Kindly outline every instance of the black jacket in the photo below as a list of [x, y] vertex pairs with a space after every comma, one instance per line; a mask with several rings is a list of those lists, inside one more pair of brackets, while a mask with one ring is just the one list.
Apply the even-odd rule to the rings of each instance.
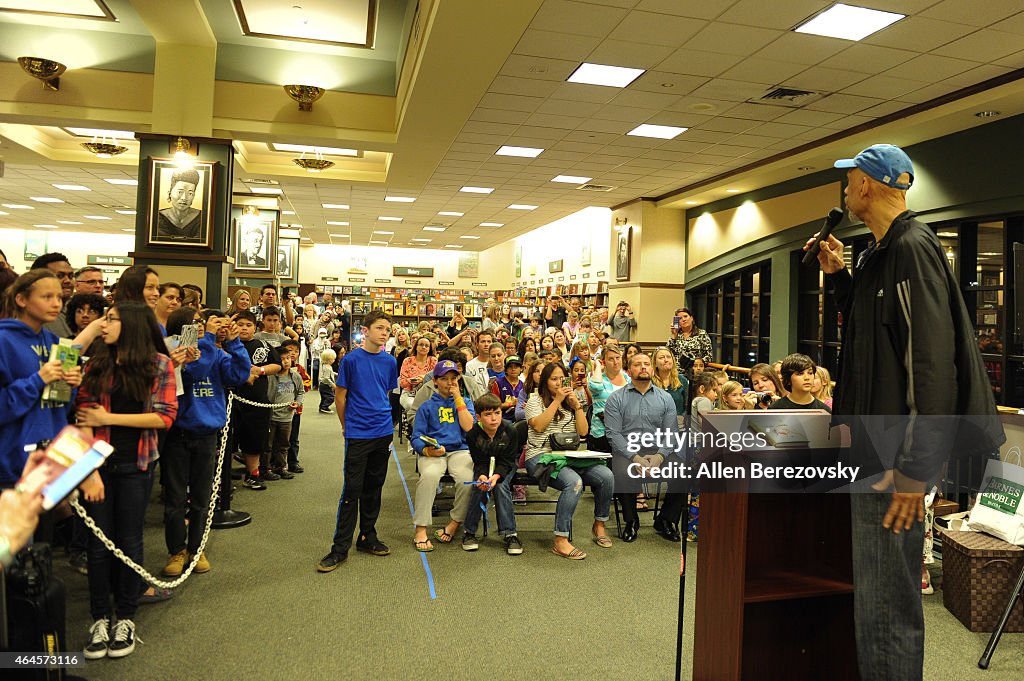
[[517, 435], [511, 423], [506, 420], [502, 420], [495, 434], [494, 438], [490, 438], [478, 423], [474, 424], [473, 428], [466, 433], [466, 439], [474, 466], [474, 478], [487, 474], [491, 456], [495, 457], [496, 464], [494, 471], [503, 479], [516, 472], [521, 448]]
[[861, 454], [871, 451], [883, 468], [896, 468], [914, 480], [934, 481], [950, 456], [960, 456], [997, 449], [1005, 437], [968, 313], [957, 282], [948, 265], [937, 236], [910, 211], [897, 215], [885, 236], [860, 256], [853, 276], [845, 269], [831, 276], [843, 322], [843, 342], [833, 406], [836, 419], [850, 424], [854, 434], [853, 447]]

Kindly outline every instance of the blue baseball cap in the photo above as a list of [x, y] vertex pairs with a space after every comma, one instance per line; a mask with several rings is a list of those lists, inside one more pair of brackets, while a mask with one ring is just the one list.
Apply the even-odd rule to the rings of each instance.
[[[908, 190], [913, 182], [914, 176], [912, 163], [908, 155], [899, 147], [888, 144], [877, 144], [863, 150], [851, 159], [839, 159], [834, 164], [835, 168], [858, 168], [870, 177], [887, 186], [902, 190]], [[898, 179], [902, 173], [908, 173], [910, 181], [902, 184]]]
[[450, 372], [460, 373], [459, 366], [453, 360], [444, 360], [437, 362], [433, 370], [433, 375], [435, 378], [440, 377]]

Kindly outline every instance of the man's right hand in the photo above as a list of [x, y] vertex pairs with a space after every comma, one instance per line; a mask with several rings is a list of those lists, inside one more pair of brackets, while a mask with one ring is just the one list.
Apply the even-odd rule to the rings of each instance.
[[38, 373], [41, 378], [47, 385], [56, 381], [62, 378], [63, 373], [61, 360], [56, 359], [47, 362], [40, 367]]
[[[829, 238], [821, 243], [821, 247], [817, 255], [818, 261], [822, 271], [828, 274], [833, 274], [843, 270], [846, 266], [843, 257], [843, 243], [830, 234]], [[805, 251], [812, 247], [817, 238], [817, 234], [810, 238], [803, 249]]]

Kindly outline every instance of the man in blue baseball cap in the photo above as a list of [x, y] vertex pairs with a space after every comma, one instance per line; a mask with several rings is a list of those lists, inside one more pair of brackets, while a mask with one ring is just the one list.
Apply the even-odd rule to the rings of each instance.
[[845, 203], [852, 220], [864, 222], [875, 240], [858, 258], [852, 273], [845, 266], [842, 243], [832, 235], [823, 243], [817, 259], [832, 283], [843, 322], [843, 343], [833, 407], [836, 421], [850, 426], [852, 463], [862, 468], [850, 495], [856, 639], [861, 678], [866, 680], [921, 679], [923, 674], [924, 628], [921, 598], [924, 493], [937, 481], [952, 451], [961, 454], [995, 450], [1005, 439], [966, 307], [936, 234], [907, 209], [906, 195], [915, 177], [912, 162], [902, 148], [880, 143], [834, 165], [846, 169]]
[[420, 476], [415, 489], [414, 532], [414, 547], [421, 552], [432, 551], [434, 547], [427, 530], [432, 523], [432, 508], [440, 478], [447, 472], [455, 479], [455, 498], [449, 521], [444, 528], [435, 531], [434, 540], [449, 544], [465, 518], [469, 501], [469, 487], [464, 484], [473, 480], [473, 464], [465, 434], [474, 427], [475, 416], [472, 402], [466, 402], [461, 393], [458, 380], [460, 373], [459, 365], [451, 359], [442, 359], [435, 364], [432, 374], [435, 393], [416, 410], [411, 443], [417, 455], [417, 469]]

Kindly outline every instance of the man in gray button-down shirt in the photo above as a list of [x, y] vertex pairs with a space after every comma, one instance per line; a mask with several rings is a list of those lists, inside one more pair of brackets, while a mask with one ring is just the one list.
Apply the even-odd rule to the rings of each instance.
[[[612, 465], [615, 475], [617, 496], [622, 507], [624, 525], [621, 535], [623, 541], [630, 542], [636, 539], [639, 523], [636, 507], [636, 498], [640, 485], [639, 480], [634, 481], [626, 472], [631, 462], [646, 468], [660, 467], [675, 451], [672, 442], [664, 435], [677, 433], [676, 405], [668, 393], [652, 384], [653, 369], [650, 357], [642, 352], [633, 356], [628, 370], [632, 383], [609, 395], [605, 406], [604, 421], [607, 435], [613, 454]], [[683, 494], [671, 493], [665, 495], [661, 513], [655, 519], [655, 530], [667, 539], [680, 541], [678, 522], [685, 498]], [[640, 434], [662, 431], [661, 447], [640, 448], [635, 454], [628, 447], [632, 434], [634, 443], [639, 443]]]

